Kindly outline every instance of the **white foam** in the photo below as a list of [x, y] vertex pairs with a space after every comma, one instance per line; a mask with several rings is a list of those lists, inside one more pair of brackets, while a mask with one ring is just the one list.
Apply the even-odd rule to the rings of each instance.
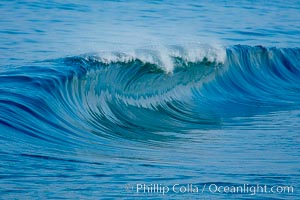
[[175, 57], [179, 57], [186, 61], [193, 62], [197, 62], [201, 61], [205, 58], [212, 62], [223, 63], [225, 62], [226, 56], [226, 52], [225, 48], [219, 45], [213, 45], [215, 46], [210, 45], [198, 44], [193, 44], [191, 45], [186, 45], [184, 46], [171, 49], [171, 56]]
[[224, 63], [226, 58], [226, 49], [220, 45], [216, 45], [194, 44], [189, 45], [179, 46], [166, 46], [158, 45], [149, 47], [142, 49], [138, 49], [131, 52], [126, 53], [112, 52], [101, 52], [96, 55], [96, 57], [99, 61], [104, 63], [109, 64], [113, 62], [123, 62], [127, 63], [133, 61], [137, 59], [141, 60], [142, 62], [155, 64], [163, 69], [167, 73], [172, 73], [174, 69], [175, 65], [173, 61], [173, 57], [178, 57], [187, 62], [201, 62], [205, 57], [208, 61], [220, 63]]

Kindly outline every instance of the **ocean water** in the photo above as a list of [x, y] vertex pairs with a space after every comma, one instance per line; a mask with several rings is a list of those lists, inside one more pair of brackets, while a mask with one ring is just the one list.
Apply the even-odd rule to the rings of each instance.
[[233, 1], [165, 1], [161, 0], [141, 1], [136, 0], [122, 1], [9, 1], [1, 0], [0, 5], [0, 192], [0, 199], [252, 199], [300, 199], [300, 23], [300, 0], [255, 1], [251, 0]]

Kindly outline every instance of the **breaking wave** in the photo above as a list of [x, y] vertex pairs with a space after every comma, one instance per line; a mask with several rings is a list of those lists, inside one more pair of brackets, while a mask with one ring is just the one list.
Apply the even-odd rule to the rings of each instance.
[[89, 139], [89, 135], [98, 135], [100, 140], [116, 138], [134, 139], [142, 141], [153, 140], [158, 137], [163, 138], [162, 132], [175, 131], [179, 133], [195, 129], [206, 129], [221, 126], [224, 120], [236, 117], [283, 109], [300, 104], [300, 48], [268, 48], [261, 46], [231, 46], [227, 48], [195, 45], [187, 47], [175, 46], [161, 48], [139, 49], [130, 53], [112, 52], [91, 53], [83, 55], [33, 63], [27, 66], [12, 67], [0, 72], [0, 99], [1, 109], [0, 120], [3, 127], [35, 138], [44, 142], [59, 144], [64, 142], [84, 145]]

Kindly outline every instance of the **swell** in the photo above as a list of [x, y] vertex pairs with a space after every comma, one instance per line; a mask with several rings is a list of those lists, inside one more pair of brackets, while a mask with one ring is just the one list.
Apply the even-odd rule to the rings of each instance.
[[[268, 48], [260, 46], [253, 47], [237, 45], [225, 48], [225, 55], [219, 48], [203, 47], [209, 49], [193, 51], [193, 56], [182, 47], [172, 47], [172, 52], [165, 54], [161, 52], [141, 50], [142, 54], [131, 55], [118, 53], [111, 53], [109, 59], [106, 55], [96, 54], [90, 54], [34, 63], [30, 66], [24, 66], [2, 71], [0, 75], [0, 101], [1, 107], [0, 122], [7, 132], [13, 130], [36, 140], [55, 144], [88, 145], [90, 140], [96, 135], [101, 143], [105, 143], [105, 139], [122, 139], [145, 141], [161, 140], [171, 140], [174, 136], [169, 132], [184, 133], [189, 130], [214, 129], [221, 127], [224, 120], [234, 117], [251, 115], [298, 106], [300, 102], [300, 48]], [[2, 134], [6, 139], [12, 139], [12, 135]], [[25, 139], [16, 134], [15, 137], [19, 140]]]

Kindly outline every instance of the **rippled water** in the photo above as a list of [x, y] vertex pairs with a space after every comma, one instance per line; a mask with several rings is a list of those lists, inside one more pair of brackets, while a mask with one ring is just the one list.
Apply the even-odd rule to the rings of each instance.
[[[82, 2], [0, 1], [0, 139], [0, 198], [7, 199], [133, 199], [162, 199], [249, 199], [299, 199], [300, 155], [299, 137], [300, 129], [300, 1], [204, 1], [200, 2], [188, 1], [89, 1]], [[256, 186], [278, 187], [293, 186], [293, 192], [252, 192], [214, 192], [214, 187]], [[138, 189], [144, 185], [149, 187], [156, 185], [170, 189], [167, 193]]]

